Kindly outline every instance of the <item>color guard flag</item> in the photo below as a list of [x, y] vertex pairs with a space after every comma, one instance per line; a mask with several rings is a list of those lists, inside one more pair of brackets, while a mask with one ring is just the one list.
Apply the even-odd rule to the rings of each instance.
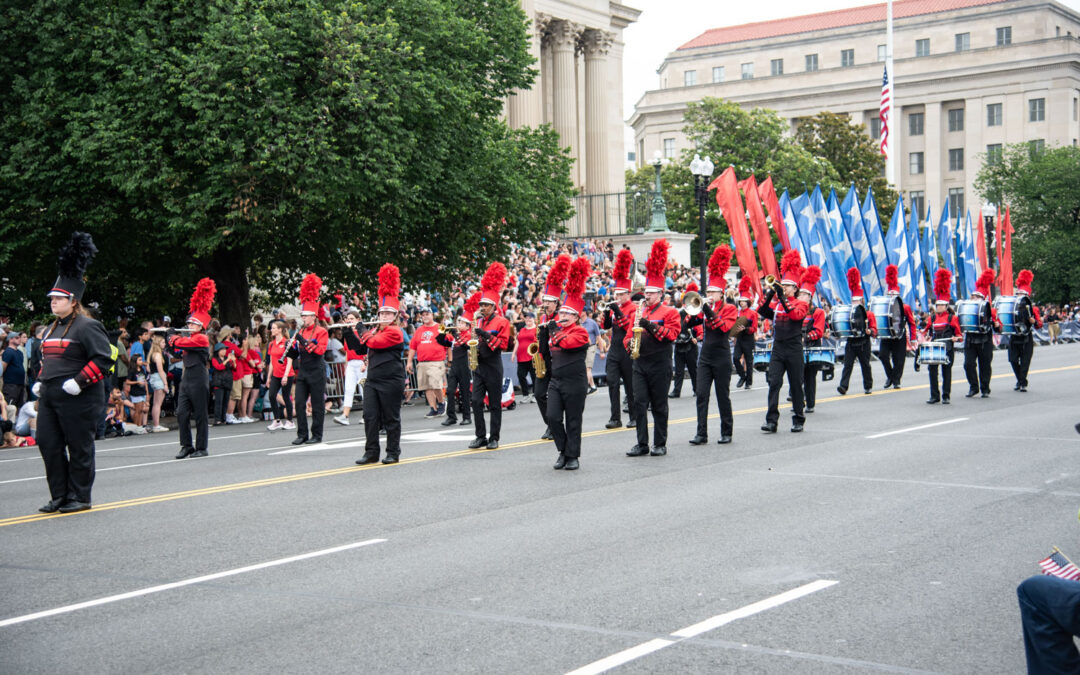
[[1080, 570], [1058, 550], [1056, 549], [1046, 558], [1040, 561], [1039, 564], [1044, 574], [1074, 581], [1080, 579]]

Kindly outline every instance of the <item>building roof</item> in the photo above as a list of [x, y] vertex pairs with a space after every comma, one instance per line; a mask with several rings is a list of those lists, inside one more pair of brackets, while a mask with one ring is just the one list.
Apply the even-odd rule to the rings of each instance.
[[[705, 47], [814, 31], [886, 21], [886, 3], [881, 3], [820, 13], [711, 29], [679, 47], [679, 50]], [[1008, 0], [896, 0], [893, 4], [893, 17], [897, 19], [1000, 3]]]

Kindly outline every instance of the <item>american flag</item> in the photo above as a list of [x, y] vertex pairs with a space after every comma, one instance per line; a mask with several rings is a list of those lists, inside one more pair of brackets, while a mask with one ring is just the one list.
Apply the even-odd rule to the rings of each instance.
[[888, 120], [891, 107], [891, 90], [887, 65], [884, 70], [879, 116], [880, 118], [880, 148], [881, 154], [887, 157], [889, 156], [889, 144], [888, 140], [889, 130]]
[[1055, 549], [1048, 557], [1040, 561], [1039, 564], [1044, 574], [1074, 581], [1080, 579], [1080, 570], [1059, 551]]

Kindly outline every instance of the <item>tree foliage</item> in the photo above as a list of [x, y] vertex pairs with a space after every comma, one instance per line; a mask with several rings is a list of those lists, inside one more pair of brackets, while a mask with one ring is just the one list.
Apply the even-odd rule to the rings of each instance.
[[1038, 301], [1068, 302], [1080, 297], [1080, 193], [1076, 190], [1080, 182], [1080, 149], [1074, 146], [1056, 147], [1034, 154], [1028, 144], [1016, 144], [1006, 148], [999, 161], [985, 162], [976, 179], [976, 188], [985, 200], [1001, 206], [1002, 215], [1007, 204], [1013, 228], [1013, 271], [1027, 268], [1035, 271], [1033, 290]]
[[222, 316], [233, 322], [247, 316], [250, 286], [267, 292], [274, 303], [294, 298], [300, 276], [314, 270], [332, 287], [374, 284], [374, 271], [387, 260], [401, 266], [405, 283], [444, 281], [505, 255], [509, 243], [544, 236], [569, 216], [570, 161], [550, 128], [511, 131], [499, 119], [505, 94], [532, 81], [525, 20], [516, 0], [362, 0], [237, 0], [179, 4], [157, 0], [134, 3], [42, 0], [12, 7], [0, 17], [0, 87], [7, 93], [0, 101], [0, 262], [7, 278], [3, 298], [9, 303], [36, 300], [54, 272], [54, 251], [74, 228], [90, 230], [103, 253], [92, 268], [89, 292], [107, 311], [132, 304], [143, 310], [176, 310], [199, 275], [212, 275], [218, 283]]

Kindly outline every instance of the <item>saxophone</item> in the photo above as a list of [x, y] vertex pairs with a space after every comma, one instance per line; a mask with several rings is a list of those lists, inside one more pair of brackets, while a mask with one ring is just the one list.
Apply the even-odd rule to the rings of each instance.
[[479, 341], [475, 336], [466, 342], [468, 349], [468, 363], [470, 371], [476, 371], [478, 367], [478, 349]]
[[[643, 328], [636, 324], [632, 329], [633, 332], [630, 344], [630, 356], [632, 360], [638, 359], [640, 355]], [[643, 313], [645, 301], [641, 300], [638, 304], [635, 314], [635, 319], [640, 319]]]
[[527, 352], [530, 355], [535, 375], [537, 379], [542, 379], [546, 377], [546, 363], [540, 351], [539, 342], [533, 342], [528, 345]]

